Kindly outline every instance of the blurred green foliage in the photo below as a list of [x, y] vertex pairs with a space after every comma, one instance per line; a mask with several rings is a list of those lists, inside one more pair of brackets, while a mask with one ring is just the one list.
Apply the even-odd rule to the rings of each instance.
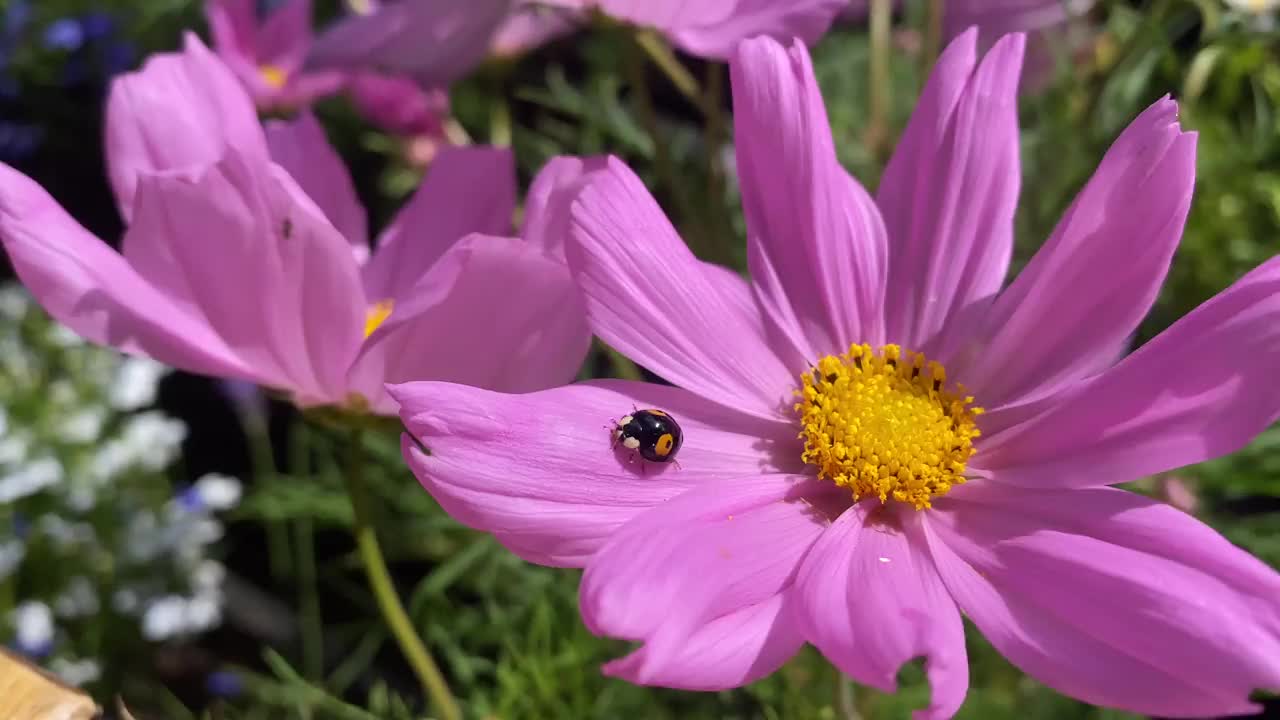
[[[1047, 76], [1029, 84], [1021, 105], [1023, 190], [1017, 223], [1017, 267], [1041, 244], [1116, 135], [1149, 103], [1169, 92], [1181, 101], [1183, 126], [1199, 132], [1197, 189], [1192, 214], [1163, 292], [1134, 342], [1148, 339], [1280, 248], [1280, 34], [1272, 21], [1242, 14], [1212, 0], [1152, 0], [1134, 3], [1104, 2], [1078, 28], [1088, 40], [1069, 47], [1047, 38]], [[701, 694], [637, 687], [601, 676], [599, 665], [628, 651], [626, 644], [590, 636], [576, 612], [577, 572], [531, 566], [444, 515], [401, 465], [394, 431], [369, 439], [379, 528], [411, 613], [472, 718], [849, 718], [896, 720], [927, 704], [928, 687], [918, 666], [905, 668], [895, 696], [851, 686], [809, 648], [773, 677], [737, 691]], [[524, 182], [553, 155], [613, 153], [622, 157], [642, 176], [695, 251], [705, 258], [744, 268], [743, 221], [730, 163], [732, 125], [725, 68], [682, 58], [704, 91], [700, 100], [687, 98], [651, 63], [625, 28], [602, 23], [515, 60], [492, 64], [451, 90], [456, 118], [476, 142], [510, 137]], [[269, 651], [238, 669], [246, 683], [243, 696], [210, 704], [205, 716], [235, 718], [420, 718], [425, 711], [365, 589], [349, 543], [334, 558], [307, 574], [304, 552], [274, 589], [299, 610], [299, 646]], [[314, 425], [296, 435], [302, 448], [285, 468], [259, 467], [259, 483], [237, 512], [241, 524], [301, 527], [290, 552], [317, 539], [340, 537], [351, 521], [332, 429]], [[1272, 429], [1243, 452], [1179, 473], [1198, 496], [1198, 514], [1272, 565], [1280, 565], [1280, 430]], [[841, 160], [873, 190], [886, 157], [869, 139], [869, 45], [864, 27], [836, 29], [813, 51]], [[971, 690], [960, 718], [1050, 720], [1127, 718], [1071, 701], [1019, 674], [970, 628]], [[363, 127], [340, 99], [319, 108], [334, 141], [349, 160], [376, 227], [414, 187], [420, 171], [402, 160], [402, 143]], [[910, 3], [895, 25], [887, 125], [900, 132], [919, 94], [928, 60], [919, 53], [920, 3]], [[93, 6], [120, 13], [141, 50], [173, 48], [180, 28], [201, 23], [198, 8], [189, 0], [137, 3], [119, 0]], [[139, 717], [200, 718], [171, 696], [137, 690], [129, 695]], [[22, 64], [38, 88], [56, 57], [32, 55]], [[84, 0], [51, 0], [39, 10], [47, 20], [84, 7]], [[589, 375], [631, 372], [602, 352], [587, 365]], [[57, 118], [57, 98], [49, 97], [46, 118]]]

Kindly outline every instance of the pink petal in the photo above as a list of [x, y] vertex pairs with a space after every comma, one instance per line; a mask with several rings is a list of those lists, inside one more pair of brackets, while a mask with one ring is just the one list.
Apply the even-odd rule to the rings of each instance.
[[602, 12], [614, 18], [638, 25], [661, 29], [712, 24], [725, 21], [731, 16], [740, 0], [627, 0], [538, 0], [543, 4], [557, 7]]
[[304, 112], [293, 122], [271, 121], [266, 124], [266, 136], [272, 160], [283, 167], [323, 212], [334, 227], [346, 237], [358, 262], [364, 262], [370, 254], [368, 239], [366, 213], [358, 198], [344, 162], [329, 143], [322, 126], [310, 112]]
[[471, 236], [456, 244], [393, 309], [390, 316], [368, 341], [352, 373], [369, 379], [356, 383], [382, 397], [382, 384], [430, 379], [461, 383], [506, 392], [527, 392], [565, 384], [574, 380], [589, 348], [591, 336], [578, 293], [563, 262], [546, 256], [538, 246], [511, 238]]
[[885, 228], [874, 204], [863, 188], [843, 171], [837, 160], [822, 98], [805, 48], [795, 40], [789, 50], [770, 39], [761, 38], [742, 42], [731, 64], [737, 156], [749, 232], [752, 273], [765, 309], [783, 331], [798, 327], [803, 338], [797, 346], [800, 357], [812, 363], [821, 355], [846, 350], [851, 342], [881, 343], [883, 336], [883, 309], [887, 263]]
[[257, 51], [257, 33], [256, 0], [205, 0], [204, 10], [216, 52], [228, 65], [233, 57], [252, 65], [256, 65]]
[[895, 154], [886, 169], [876, 197], [890, 237], [889, 281], [886, 300], [888, 340], [923, 351], [945, 363], [958, 343], [969, 338], [968, 317], [980, 314], [973, 307], [985, 305], [1003, 284], [1011, 255], [1013, 220], [1020, 182], [1016, 94], [1025, 40], [1021, 35], [1005, 36], [974, 69], [976, 33], [969, 31], [952, 42], [940, 57]]
[[691, 254], [640, 181], [622, 162], [610, 157], [607, 169], [593, 175], [572, 206], [572, 240], [567, 247], [568, 261], [586, 301], [588, 318], [594, 332], [616, 349], [670, 381], [716, 402], [766, 418], [790, 417], [790, 394], [796, 383], [795, 377], [767, 344], [758, 313], [750, 314], [734, 299], [719, 292], [722, 284], [712, 280], [702, 264]]
[[521, 236], [526, 240], [544, 247], [552, 256], [563, 257], [570, 226], [569, 209], [572, 202], [591, 174], [604, 169], [606, 165], [606, 158], [602, 156], [592, 156], [583, 158], [571, 156], [558, 156], [551, 159], [535, 176], [526, 196], [524, 221]]
[[428, 135], [438, 137], [443, 134], [443, 124], [449, 113], [449, 99], [446, 91], [438, 89], [425, 89], [417, 82], [406, 76], [364, 71], [353, 74], [347, 86], [348, 92], [358, 111], [372, 123], [389, 132], [402, 135]]
[[577, 30], [586, 20], [585, 14], [577, 11], [561, 8], [546, 7], [540, 3], [526, 2], [516, 6], [498, 28], [491, 42], [490, 54], [499, 57], [512, 57], [534, 49]]
[[[1280, 633], [1275, 577], [1269, 578], [1270, 594], [1255, 596], [1257, 568], [1248, 573], [1249, 585], [1238, 585], [1242, 554], [1175, 509], [1154, 509], [1157, 503], [1107, 489], [1044, 493], [994, 489], [995, 504], [976, 491], [939, 502], [928, 515], [928, 536], [943, 579], [960, 606], [1004, 655], [1037, 680], [1087, 702], [1163, 717], [1196, 717], [1257, 711], [1247, 697], [1253, 689], [1280, 686]], [[1191, 548], [1191, 538], [1211, 541], [1204, 549]], [[1268, 611], [1261, 623], [1258, 609]], [[1192, 538], [1177, 537], [1185, 529]]]
[[89, 341], [152, 358], [196, 373], [262, 380], [258, 369], [245, 362], [207, 324], [199, 314], [179, 305], [136, 273], [120, 255], [80, 226], [35, 182], [0, 163], [0, 236], [16, 274], [50, 315]]
[[811, 45], [826, 32], [834, 18], [849, 0], [544, 0], [545, 4], [578, 9], [597, 9], [612, 17], [637, 25], [657, 29], [686, 52], [708, 58], [723, 59], [730, 57], [739, 41], [760, 35], [786, 41], [796, 38]]
[[927, 657], [926, 667], [933, 689], [931, 705], [916, 718], [950, 718], [959, 708], [967, 691], [968, 674], [963, 627], [955, 605], [941, 581], [916, 526], [919, 518], [909, 511], [901, 514], [874, 501], [859, 503], [843, 513], [816, 542], [801, 567], [796, 583], [799, 623], [804, 636], [846, 675], [887, 692], [895, 692], [898, 669], [915, 657]]
[[312, 37], [312, 0], [286, 0], [269, 11], [258, 28], [256, 46], [260, 60], [291, 73], [301, 68], [310, 49]]
[[715, 690], [742, 686], [769, 675], [780, 667], [802, 647], [803, 639], [795, 623], [794, 611], [789, 600], [791, 593], [782, 593], [707, 622], [687, 635], [664, 642], [670, 634], [658, 629], [661, 636], [652, 638], [643, 646], [624, 657], [607, 663], [603, 669], [605, 674], [637, 684], [692, 690]]
[[[747, 476], [799, 470], [799, 446], [791, 427], [742, 416], [674, 387], [604, 380], [521, 395], [508, 395], [450, 383], [420, 382], [388, 387], [410, 434], [431, 451], [428, 456], [406, 439], [405, 455], [421, 483], [451, 515], [467, 525], [491, 532], [505, 545], [530, 562], [579, 568], [625, 521], [699, 483], [714, 478]], [[611, 448], [612, 424], [637, 407], [661, 408], [676, 417], [684, 432], [684, 444], [678, 455], [679, 467], [629, 461], [628, 452]]]
[[124, 255], [140, 275], [187, 309], [202, 316], [242, 358], [269, 379], [264, 382], [294, 392], [300, 404], [343, 399], [346, 370], [356, 350], [364, 320], [365, 302], [348, 245], [284, 172], [257, 165], [231, 150], [221, 162], [196, 176], [177, 174], [144, 176], [139, 184], [135, 220], [124, 240]]
[[168, 170], [206, 166], [218, 161], [228, 147], [234, 147], [251, 159], [267, 158], [266, 142], [252, 102], [231, 72], [192, 34], [186, 34], [182, 53], [162, 53], [151, 57], [140, 71], [119, 76], [113, 83], [107, 103], [106, 130], [106, 156], [110, 180], [122, 214], [127, 219], [132, 216], [134, 194], [138, 176]]
[[948, 34], [957, 35], [971, 26], [978, 25], [983, 38], [993, 39], [1007, 33], [1013, 32], [1051, 29], [1066, 22], [1071, 18], [1084, 15], [1093, 4], [1093, 0], [998, 0], [962, 0], [948, 4], [945, 19]]
[[1066, 394], [1045, 411], [1004, 432], [985, 438], [972, 464], [1002, 482], [1025, 485], [1071, 487], [1098, 486], [1122, 482], [1227, 454], [1243, 446], [1280, 416], [1280, 387], [1273, 375], [1280, 358], [1280, 258], [1273, 258], [1186, 316], [1104, 374]]
[[316, 39], [308, 63], [315, 67], [354, 69], [378, 68], [397, 74], [411, 75], [427, 86], [445, 86], [464, 75], [484, 59], [499, 26], [507, 16], [514, 0], [408, 0], [403, 2], [380, 4], [372, 13], [349, 16], [328, 28]]
[[447, 148], [438, 155], [418, 189], [379, 238], [372, 259], [364, 266], [364, 285], [370, 300], [401, 299], [449, 248], [468, 234], [504, 235], [510, 230], [516, 194], [514, 160], [509, 150], [485, 147]]
[[[806, 45], [815, 44], [826, 32], [849, 0], [737, 0], [733, 11], [720, 21], [703, 24], [686, 24], [669, 28], [668, 33], [674, 43], [687, 52], [707, 58], [720, 59], [731, 57], [740, 40], [763, 35], [785, 42], [794, 39]], [[684, 3], [691, 6], [700, 4], [706, 0]], [[643, 7], [644, 2], [635, 4]]]
[[268, 86], [266, 95], [256, 97], [260, 107], [270, 111], [291, 113], [306, 107], [319, 100], [336, 94], [349, 85], [350, 79], [346, 74], [338, 71], [312, 71], [296, 73], [290, 76], [285, 87], [278, 89]]
[[1118, 139], [1047, 242], [993, 306], [976, 341], [977, 355], [969, 365], [952, 370], [988, 409], [1048, 394], [1094, 374], [1118, 359], [1125, 344], [1155, 300], [1179, 240], [1190, 203], [1194, 181], [1195, 135], [1179, 131], [1176, 102], [1165, 98], [1140, 115]]
[[[829, 509], [841, 494], [833, 486], [805, 476], [754, 475], [710, 480], [628, 521], [590, 560], [580, 588], [580, 606], [586, 626], [595, 634], [645, 642], [647, 669], [662, 668], [670, 675], [691, 637], [717, 619], [770, 601], [787, 592], [806, 553], [830, 522]], [[725, 679], [725, 667], [708, 676], [700, 673], [689, 677], [687, 683], [703, 689], [725, 689], [771, 671], [787, 656], [773, 657], [773, 667], [760, 667], [751, 655], [735, 655], [736, 665]], [[801, 643], [795, 628], [784, 626], [788, 633], [787, 649], [794, 651]], [[771, 627], [747, 626], [745, 633], [767, 635]], [[707, 687], [703, 682], [716, 676], [733, 684]], [[764, 645], [762, 636], [751, 644]]]

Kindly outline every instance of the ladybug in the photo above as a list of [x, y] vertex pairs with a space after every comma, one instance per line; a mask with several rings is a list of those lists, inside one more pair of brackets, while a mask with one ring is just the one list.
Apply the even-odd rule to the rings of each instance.
[[641, 409], [620, 419], [613, 428], [613, 446], [617, 447], [619, 443], [625, 448], [638, 453], [646, 460], [657, 463], [668, 463], [674, 461], [682, 444], [683, 436], [681, 428], [674, 418], [666, 412], [655, 409]]

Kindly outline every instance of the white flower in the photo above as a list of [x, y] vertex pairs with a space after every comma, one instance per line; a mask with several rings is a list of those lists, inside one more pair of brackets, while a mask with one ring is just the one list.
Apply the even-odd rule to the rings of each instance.
[[0, 465], [13, 465], [25, 460], [31, 447], [31, 439], [27, 433], [18, 431], [0, 438]]
[[59, 617], [68, 618], [87, 617], [97, 614], [101, 608], [96, 588], [85, 576], [75, 576], [69, 580], [66, 589], [54, 599], [54, 610]]
[[182, 634], [185, 624], [185, 617], [187, 602], [185, 598], [175, 595], [169, 595], [157, 599], [148, 606], [142, 618], [142, 630], [145, 637], [154, 641], [168, 639]]
[[141, 604], [141, 600], [138, 591], [130, 587], [126, 587], [118, 590], [112, 595], [112, 606], [115, 611], [121, 614], [128, 615], [132, 615], [137, 611]]
[[70, 660], [62, 658], [56, 658], [50, 664], [50, 670], [68, 684], [74, 686], [81, 686], [98, 680], [101, 676], [101, 668], [98, 662], [92, 659]]
[[113, 407], [122, 410], [132, 410], [154, 404], [160, 379], [169, 372], [169, 368], [155, 361], [146, 358], [128, 357], [120, 365], [115, 381], [110, 391], [110, 401]]
[[222, 564], [216, 561], [207, 559], [198, 563], [191, 576], [192, 587], [198, 594], [205, 593], [219, 593], [226, 576], [226, 569]]
[[8, 284], [0, 288], [0, 315], [8, 319], [18, 320], [24, 317], [31, 303], [31, 299], [27, 293], [19, 284]]
[[218, 595], [202, 594], [189, 599], [176, 595], [167, 595], [157, 599], [149, 605], [142, 618], [142, 627], [144, 636], [149, 639], [155, 641], [202, 632], [217, 626], [221, 621], [221, 604]]
[[1280, 7], [1280, 0], [1226, 0], [1227, 4], [1239, 10], [1255, 14], [1261, 14], [1272, 11]]
[[75, 413], [63, 422], [60, 428], [60, 436], [69, 442], [86, 444], [97, 440], [107, 419], [106, 410], [100, 407], [85, 407]]
[[62, 481], [64, 477], [63, 467], [55, 458], [45, 457], [36, 460], [0, 478], [0, 503], [6, 503], [35, 494]]
[[12, 613], [12, 621], [15, 631], [15, 643], [20, 650], [30, 655], [42, 655], [48, 652], [52, 645], [54, 633], [53, 616], [49, 606], [37, 601], [27, 601], [17, 606]]
[[87, 344], [85, 340], [68, 327], [58, 323], [53, 323], [50, 327], [47, 336], [50, 342], [59, 347], [64, 348], [72, 348], [82, 346]]
[[74, 383], [68, 380], [60, 378], [49, 383], [44, 392], [49, 401], [56, 406], [63, 407], [75, 405], [79, 399], [79, 394]]
[[22, 541], [16, 538], [12, 538], [0, 543], [0, 582], [11, 575], [20, 565], [25, 556], [26, 547]]
[[194, 487], [202, 505], [207, 508], [214, 511], [225, 511], [233, 508], [238, 504], [242, 494], [242, 487], [240, 481], [233, 477], [216, 473], [208, 473], [197, 480]]
[[222, 616], [220, 598], [214, 594], [201, 594], [194, 597], [188, 602], [186, 617], [188, 633], [208, 631], [220, 624]]
[[101, 483], [107, 482], [132, 468], [137, 467], [152, 471], [161, 470], [173, 462], [188, 431], [181, 421], [170, 418], [158, 411], [149, 411], [131, 417], [127, 422], [120, 436], [109, 441], [100, 446], [90, 467], [94, 479]]
[[65, 550], [82, 546], [87, 546], [95, 542], [96, 537], [93, 527], [87, 523], [79, 522], [71, 523], [55, 515], [47, 514], [40, 517], [38, 521], [37, 530], [51, 540], [57, 549]]

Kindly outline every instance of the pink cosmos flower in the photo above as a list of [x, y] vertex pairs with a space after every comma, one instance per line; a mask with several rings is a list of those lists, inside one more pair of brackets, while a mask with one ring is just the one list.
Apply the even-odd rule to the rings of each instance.
[[312, 44], [311, 23], [312, 5], [310, 0], [282, 0], [260, 20], [257, 0], [206, 0], [206, 10], [217, 54], [236, 74], [253, 97], [258, 107], [267, 111], [290, 111], [305, 108], [315, 101], [346, 89], [357, 110], [372, 123], [391, 133], [410, 136], [443, 137], [443, 124], [449, 113], [448, 94], [442, 89], [426, 89], [410, 77], [365, 70], [353, 72], [305, 69], [304, 63]]
[[407, 136], [423, 136], [441, 139], [444, 135], [444, 121], [449, 115], [450, 108], [448, 93], [442, 89], [425, 89], [409, 77], [401, 75], [388, 75], [371, 71], [352, 72], [347, 85], [348, 94], [358, 111], [376, 125], [391, 133]]
[[[1195, 136], [1180, 130], [1173, 101], [1159, 100], [1121, 134], [1040, 252], [1006, 288], [1020, 175], [1015, 93], [1025, 39], [1007, 36], [980, 60], [975, 32], [967, 32], [945, 49], [874, 198], [840, 168], [807, 51], [762, 38], [742, 43], [731, 63], [737, 151], [747, 219], [751, 280], [695, 260], [637, 177], [617, 160], [589, 178], [574, 204], [568, 257], [594, 330], [604, 341], [677, 386], [604, 380], [516, 396], [432, 381], [391, 387], [407, 429], [402, 451], [420, 481], [450, 513], [534, 563], [586, 568], [579, 596], [583, 618], [593, 632], [642, 644], [605, 671], [637, 683], [706, 690], [735, 687], [772, 673], [807, 641], [857, 681], [891, 691], [901, 664], [922, 656], [933, 693], [920, 718], [949, 718], [961, 706], [968, 683], [962, 613], [1008, 658], [1035, 679], [1084, 701], [1170, 718], [1254, 712], [1250, 690], [1280, 686], [1280, 576], [1193, 518], [1163, 503], [1107, 486], [1231, 452], [1280, 416], [1280, 257], [1259, 268], [1125, 358], [1126, 339], [1157, 297], [1193, 195]], [[660, 408], [678, 419], [685, 437], [675, 465], [636, 461], [610, 444], [610, 424], [635, 408]]]
[[308, 66], [313, 68], [372, 69], [410, 76], [427, 87], [443, 87], [470, 71], [488, 55], [491, 44], [516, 0], [399, 0], [395, 2], [361, 1], [351, 3], [355, 12], [328, 28], [317, 38], [308, 60]]
[[808, 43], [816, 42], [827, 30], [837, 14], [845, 8], [849, 0], [544, 0], [545, 4], [584, 11], [597, 10], [622, 21], [658, 30], [677, 46], [690, 54], [717, 59], [728, 58], [738, 41], [759, 35], [781, 38], [797, 37]]
[[290, 110], [310, 105], [313, 101], [337, 93], [347, 81], [341, 72], [304, 70], [303, 65], [311, 46], [312, 0], [285, 0], [259, 18], [257, 0], [206, 0], [205, 9], [216, 52], [249, 91], [257, 105], [265, 110]]
[[[1082, 48], [1091, 31], [1079, 22], [1095, 4], [1094, 0], [948, 0], [944, 5], [943, 31], [948, 39], [956, 37], [970, 27], [978, 27], [980, 48], [988, 48], [999, 38], [1009, 33], [1020, 32], [1030, 33], [1029, 54], [1023, 76], [1023, 89], [1036, 89], [1050, 78], [1055, 61], [1054, 53], [1056, 49]], [[852, 0], [839, 16], [846, 20], [863, 20], [868, 16], [870, 0]]]
[[545, 187], [579, 164], [566, 160], [552, 166], [529, 201], [529, 222], [521, 238], [508, 237], [516, 192], [511, 154], [487, 147], [443, 151], [419, 189], [369, 250], [365, 216], [343, 165], [312, 116], [260, 126], [251, 101], [230, 72], [192, 35], [183, 53], [159, 55], [114, 84], [108, 103], [106, 144], [110, 178], [128, 225], [120, 254], [81, 227], [30, 179], [0, 164], [0, 237], [18, 275], [50, 314], [87, 339], [198, 373], [247, 380], [287, 392], [298, 405], [342, 404], [389, 414], [396, 408], [382, 387], [388, 381], [432, 377], [522, 392], [570, 381], [585, 355], [590, 336], [563, 258], [563, 243], [543, 231], [550, 222], [567, 223], [565, 201]]
[[519, 0], [498, 28], [491, 41], [490, 54], [499, 57], [515, 56], [570, 33], [584, 21], [586, 13], [573, 8], [552, 7], [539, 0]]

